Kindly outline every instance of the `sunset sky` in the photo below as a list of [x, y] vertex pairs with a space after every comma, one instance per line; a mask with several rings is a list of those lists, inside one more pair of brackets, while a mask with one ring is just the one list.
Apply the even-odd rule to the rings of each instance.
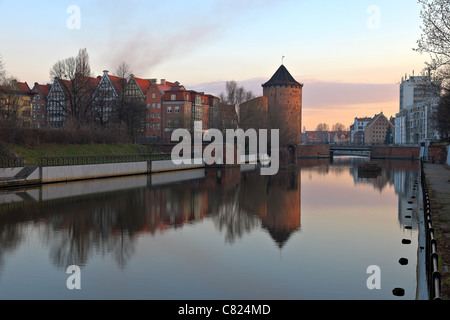
[[399, 107], [399, 83], [405, 74], [420, 73], [428, 57], [413, 51], [421, 34], [420, 5], [414, 0], [317, 0], [214, 0], [164, 1], [142, 0], [30, 1], [0, 0], [0, 53], [9, 74], [32, 86], [35, 82], [48, 83], [50, 67], [60, 59], [76, 55], [80, 48], [87, 48], [94, 74], [99, 76], [105, 69], [113, 73], [119, 63], [124, 61], [131, 65], [134, 75], [143, 78], [154, 78], [178, 81], [188, 88], [213, 94], [223, 92], [226, 80], [234, 80], [257, 95], [262, 95], [261, 84], [268, 80], [279, 67], [284, 56], [284, 64], [297, 81], [304, 83], [303, 110], [303, 124], [307, 130], [313, 130], [322, 121], [331, 125], [339, 121], [349, 127], [355, 117], [371, 116], [382, 111], [388, 116], [395, 116]]

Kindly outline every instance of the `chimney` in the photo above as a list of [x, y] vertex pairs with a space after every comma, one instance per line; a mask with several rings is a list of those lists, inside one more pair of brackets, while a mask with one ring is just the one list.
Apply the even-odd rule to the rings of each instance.
[[109, 71], [108, 70], [104, 70], [103, 72], [105, 77], [105, 75], [108, 75]]
[[165, 85], [166, 84], [166, 80], [165, 79], [161, 79], [161, 85]]
[[157, 79], [149, 79], [150, 83], [152, 84], [156, 84], [157, 83]]

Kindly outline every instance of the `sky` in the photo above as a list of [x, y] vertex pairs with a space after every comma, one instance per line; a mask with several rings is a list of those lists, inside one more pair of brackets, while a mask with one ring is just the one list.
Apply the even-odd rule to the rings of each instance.
[[221, 0], [158, 1], [148, 0], [86, 0], [82, 1], [50, 0], [0, 0], [0, 53], [8, 73], [21, 81], [25, 81], [32, 87], [35, 82], [50, 83], [49, 69], [58, 61], [76, 55], [81, 48], [87, 48], [94, 76], [101, 75], [105, 69], [113, 73], [121, 62], [128, 63], [136, 77], [163, 79], [180, 82], [187, 88], [217, 95], [224, 91], [226, 81], [233, 80], [258, 96], [262, 95], [262, 84], [268, 80], [283, 63], [295, 79], [303, 84], [303, 125], [306, 130], [315, 130], [318, 123], [334, 124], [339, 122], [349, 127], [355, 117], [372, 116], [382, 111], [387, 117], [395, 116], [399, 109], [399, 83], [404, 76], [420, 73], [428, 57], [413, 51], [421, 34], [420, 6], [416, 0]]

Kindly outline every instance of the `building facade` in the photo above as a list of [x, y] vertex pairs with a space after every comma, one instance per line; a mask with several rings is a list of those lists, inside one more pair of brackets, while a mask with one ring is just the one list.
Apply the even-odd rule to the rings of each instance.
[[295, 80], [283, 64], [282, 64], [269, 81], [263, 84], [263, 96], [268, 99], [268, 117], [271, 128], [276, 128], [280, 130], [280, 146], [285, 147], [295, 147], [301, 144], [302, 112], [302, 95], [303, 85]]
[[169, 90], [173, 87], [179, 85], [179, 83], [173, 83], [169, 82], [162, 78], [159, 84], [158, 84], [156, 79], [150, 79], [150, 86], [147, 93], [146, 98], [146, 106], [147, 110], [145, 130], [145, 135], [147, 139], [151, 139], [154, 141], [160, 141], [162, 137], [162, 111], [163, 99], [165, 92]]
[[375, 115], [365, 128], [364, 133], [364, 140], [366, 145], [384, 144], [386, 140], [387, 135], [392, 136], [393, 138], [395, 131], [395, 127], [393, 118], [389, 119], [382, 113]]
[[33, 89], [31, 91], [35, 93], [31, 101], [32, 105], [31, 125], [35, 128], [43, 128], [47, 127], [47, 97], [50, 91], [51, 87], [50, 85], [43, 85], [35, 82]]
[[5, 121], [9, 121], [23, 127], [31, 127], [32, 123], [32, 106], [31, 102], [35, 94], [31, 90], [26, 82], [20, 82], [13, 80], [9, 85], [0, 87], [0, 112], [1, 120]]
[[414, 76], [408, 77], [404, 77], [400, 85], [400, 104], [399, 113], [396, 114], [396, 123], [395, 144], [414, 145], [439, 140], [439, 135], [432, 122], [432, 115], [435, 111], [439, 102], [440, 96], [438, 89], [439, 83], [432, 83], [429, 76]]
[[364, 140], [364, 132], [365, 128], [367, 125], [373, 119], [369, 117], [359, 117], [361, 118], [356, 117], [353, 124], [351, 125], [350, 130], [350, 142], [353, 144], [358, 145], [362, 145], [365, 143]]

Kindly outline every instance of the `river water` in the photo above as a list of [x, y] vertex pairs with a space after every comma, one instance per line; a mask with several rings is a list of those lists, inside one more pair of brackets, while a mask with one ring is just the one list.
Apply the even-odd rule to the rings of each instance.
[[[365, 176], [358, 175], [358, 163], [368, 159], [353, 157], [335, 157], [334, 160], [302, 160], [297, 170], [282, 170], [275, 176], [262, 176], [257, 168], [250, 166], [222, 170], [211, 169], [93, 181], [46, 185], [40, 188], [0, 192], [0, 299], [82, 299], [237, 300], [336, 300], [409, 300], [420, 299], [418, 281], [420, 255], [419, 230], [419, 191], [413, 187], [419, 179], [419, 163], [407, 161], [383, 161], [381, 175]], [[67, 268], [73, 264], [80, 268], [74, 283], [79, 283], [81, 289], [69, 290]], [[394, 288], [404, 289], [404, 296], [393, 295]], [[399, 263], [400, 257], [409, 260], [405, 266]], [[369, 282], [380, 286], [369, 288]]]

